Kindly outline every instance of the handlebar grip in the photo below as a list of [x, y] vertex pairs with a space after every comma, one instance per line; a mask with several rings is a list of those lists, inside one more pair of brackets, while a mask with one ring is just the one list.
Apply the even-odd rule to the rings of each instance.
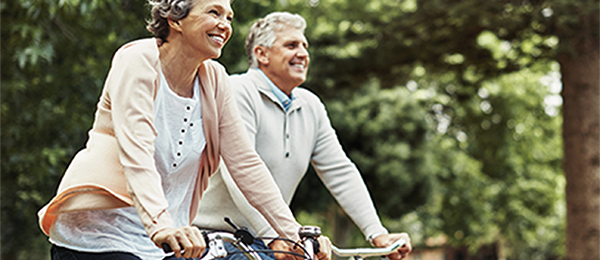
[[162, 243], [161, 246], [163, 250], [165, 253], [169, 253], [173, 252], [173, 251], [169, 244], [165, 242], [166, 243]]
[[317, 255], [319, 253], [320, 249], [320, 245], [319, 241], [315, 238], [309, 238], [309, 241], [310, 239], [313, 245], [313, 251], [314, 255]]

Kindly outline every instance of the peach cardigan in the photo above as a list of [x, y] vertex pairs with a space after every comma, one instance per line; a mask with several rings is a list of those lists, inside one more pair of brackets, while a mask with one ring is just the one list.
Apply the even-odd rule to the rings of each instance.
[[[94, 123], [85, 149], [77, 153], [67, 169], [60, 183], [56, 196], [38, 212], [41, 229], [47, 235], [58, 214], [65, 212], [135, 206], [149, 236], [153, 237], [156, 232], [173, 224], [161, 186], [161, 179], [154, 162], [154, 141], [158, 133], [153, 125], [154, 114], [153, 105], [160, 83], [160, 63], [157, 40], [153, 38], [134, 41], [124, 45], [116, 52], [98, 104]], [[207, 60], [199, 68], [201, 111], [205, 137], [207, 143], [202, 154], [195, 191], [190, 210], [190, 221], [194, 219], [202, 195], [208, 184], [209, 177], [217, 170], [221, 157], [230, 170], [233, 178], [251, 204], [261, 212], [280, 236], [296, 240], [299, 227], [266, 167], [251, 145], [231, 94], [231, 88], [225, 69], [217, 61]]]

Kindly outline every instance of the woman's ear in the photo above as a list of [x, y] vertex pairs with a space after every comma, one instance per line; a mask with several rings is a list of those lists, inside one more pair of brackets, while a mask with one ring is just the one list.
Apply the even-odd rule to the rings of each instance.
[[261, 65], [268, 65], [269, 63], [268, 53], [267, 49], [263, 46], [255, 46], [254, 49], [254, 54], [260, 66]]
[[167, 19], [169, 26], [172, 29], [170, 30], [174, 30], [180, 32], [182, 31], [181, 27], [180, 22], [169, 18], [170, 19]]

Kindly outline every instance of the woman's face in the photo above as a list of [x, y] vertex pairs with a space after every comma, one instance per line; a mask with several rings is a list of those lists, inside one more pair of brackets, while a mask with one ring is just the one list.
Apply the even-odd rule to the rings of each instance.
[[190, 46], [193, 52], [198, 54], [204, 59], [218, 58], [221, 54], [221, 49], [230, 37], [232, 32], [231, 23], [233, 16], [233, 12], [230, 4], [230, 0], [193, 0], [194, 5], [188, 15], [183, 19], [178, 21], [182, 37], [180, 39], [184, 41], [185, 45]]

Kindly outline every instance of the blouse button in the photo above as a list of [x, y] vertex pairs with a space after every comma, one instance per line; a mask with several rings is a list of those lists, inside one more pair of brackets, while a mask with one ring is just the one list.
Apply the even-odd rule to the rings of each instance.
[[182, 129], [181, 132], [184, 133], [185, 133], [185, 129]]
[[189, 110], [192, 108], [189, 106], [187, 106], [186, 109]]
[[189, 123], [191, 124], [189, 125], [193, 127], [194, 124], [193, 123]]
[[178, 151], [177, 156], [181, 156], [181, 152], [180, 154]]
[[184, 143], [181, 141], [178, 142], [180, 146], [181, 145]]
[[286, 158], [289, 157], [289, 152], [287, 152], [285, 156]]
[[188, 122], [186, 121], [189, 119], [185, 118], [183, 120], [184, 122]]
[[174, 163], [173, 166], [174, 167], [176, 167], [178, 165]]

